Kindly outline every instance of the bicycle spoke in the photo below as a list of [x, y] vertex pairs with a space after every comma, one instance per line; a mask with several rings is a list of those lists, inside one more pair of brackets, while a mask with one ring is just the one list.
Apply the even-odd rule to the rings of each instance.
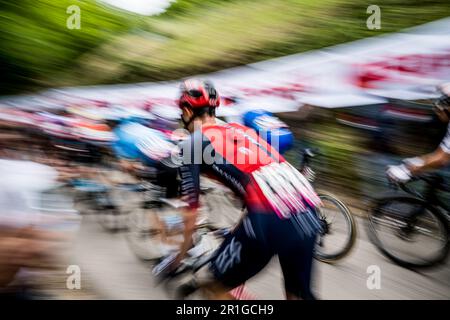
[[353, 243], [352, 232], [353, 234], [352, 225], [347, 217], [347, 213], [344, 208], [340, 205], [338, 201], [330, 196], [321, 196], [321, 198], [323, 205], [318, 211], [318, 215], [323, 225], [324, 230], [318, 240], [315, 256], [320, 260], [330, 262], [344, 256], [350, 249]]
[[444, 258], [448, 248], [448, 235], [447, 226], [445, 223], [432, 208], [427, 206], [417, 199], [399, 197], [380, 202], [369, 219], [371, 227], [370, 229], [376, 240], [374, 244], [388, 257], [401, 265], [412, 266], [430, 266]]

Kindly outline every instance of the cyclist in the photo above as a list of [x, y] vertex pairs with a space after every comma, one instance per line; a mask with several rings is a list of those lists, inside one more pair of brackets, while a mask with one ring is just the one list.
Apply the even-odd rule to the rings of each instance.
[[[404, 164], [397, 166], [390, 166], [387, 172], [388, 176], [395, 180], [403, 182], [410, 181], [411, 177], [419, 174], [431, 169], [441, 168], [450, 163], [450, 123], [448, 126], [446, 135], [437, 149], [429, 154], [418, 157], [407, 159], [404, 160]], [[435, 101], [433, 108], [440, 120], [446, 123], [449, 123], [450, 119], [450, 83], [439, 86], [439, 90], [443, 95]]]
[[33, 299], [37, 297], [33, 294], [32, 289], [21, 276], [23, 270], [40, 268], [54, 268], [55, 259], [58, 255], [58, 251], [64, 243], [66, 233], [53, 227], [58, 223], [51, 224], [52, 219], [46, 220], [46, 216], [42, 214], [35, 204], [41, 193], [55, 186], [58, 176], [58, 172], [49, 166], [30, 161], [15, 159], [14, 154], [9, 154], [0, 146], [0, 205], [0, 297], [19, 299]]
[[114, 153], [119, 160], [122, 168], [134, 174], [143, 178], [150, 178], [152, 182], [166, 189], [166, 197], [172, 197], [176, 195], [178, 191], [177, 176], [177, 169], [174, 165], [165, 159], [170, 159], [171, 153], [176, 146], [164, 132], [147, 127], [148, 118], [143, 116], [132, 116], [124, 119], [110, 119], [109, 124], [113, 129], [116, 139], [112, 147]]
[[294, 168], [272, 147], [253, 130], [238, 124], [220, 123], [215, 116], [215, 112], [220, 103], [219, 95], [211, 82], [191, 79], [182, 82], [179, 103], [182, 112], [181, 119], [185, 127], [191, 134], [189, 139], [182, 143], [182, 163], [180, 170], [182, 192], [190, 206], [185, 212], [184, 227], [184, 242], [177, 257], [167, 265], [166, 273], [175, 270], [192, 245], [192, 235], [194, 231], [200, 192], [199, 177], [201, 172], [208, 174], [222, 182], [236, 192], [246, 205], [247, 213], [236, 227], [226, 238], [215, 254], [208, 268], [212, 277], [203, 287], [214, 298], [227, 299], [232, 297], [227, 293], [261, 271], [274, 255], [278, 255], [283, 273], [287, 299], [314, 299], [310, 286], [314, 244], [320, 225], [314, 211], [320, 202], [312, 187], [300, 173]]

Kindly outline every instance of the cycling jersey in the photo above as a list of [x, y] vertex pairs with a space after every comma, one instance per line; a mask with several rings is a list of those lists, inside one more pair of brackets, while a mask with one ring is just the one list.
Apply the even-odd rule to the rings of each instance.
[[138, 161], [142, 162], [147, 168], [143, 173], [146, 178], [150, 178], [149, 175], [153, 177], [152, 181], [158, 185], [166, 188], [166, 197], [171, 197], [176, 196], [178, 191], [177, 172], [177, 168], [170, 163], [171, 154], [176, 146], [170, 141], [164, 133], [147, 127], [141, 124], [134, 122], [125, 122], [117, 127], [114, 131], [117, 138], [112, 147], [117, 157], [124, 159]]
[[442, 141], [440, 145], [440, 147], [445, 153], [449, 153], [450, 155], [450, 123], [448, 126], [446, 135]]
[[182, 192], [187, 198], [188, 203], [194, 208], [198, 206], [200, 189], [199, 184], [199, 177], [201, 171], [211, 175], [230, 187], [243, 199], [249, 213], [260, 213], [275, 214], [280, 218], [285, 219], [316, 207], [320, 201], [308, 181], [273, 148], [253, 130], [238, 124], [208, 126], [194, 133], [182, 148], [183, 156], [183, 165], [180, 170], [182, 181]]

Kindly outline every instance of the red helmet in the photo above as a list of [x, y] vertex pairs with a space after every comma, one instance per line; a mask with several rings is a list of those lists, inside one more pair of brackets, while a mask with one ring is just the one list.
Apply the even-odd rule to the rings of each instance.
[[180, 108], [183, 107], [197, 108], [208, 107], [218, 107], [220, 104], [220, 99], [219, 95], [214, 86], [211, 82], [194, 79], [188, 79], [183, 82], [181, 86], [181, 95], [179, 100], [179, 104]]

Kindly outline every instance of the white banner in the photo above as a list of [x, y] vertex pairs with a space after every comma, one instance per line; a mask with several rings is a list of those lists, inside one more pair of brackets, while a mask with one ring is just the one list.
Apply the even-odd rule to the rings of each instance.
[[[410, 100], [432, 98], [436, 96], [436, 85], [450, 80], [450, 17], [397, 33], [355, 41], [350, 43], [248, 65], [199, 76], [214, 81], [223, 99], [219, 115], [237, 116], [246, 110], [259, 108], [275, 112], [293, 111], [306, 104], [329, 108], [376, 104], [385, 102], [387, 98]], [[134, 105], [140, 108], [144, 103], [175, 106], [178, 92], [179, 81], [171, 82], [145, 83], [54, 89], [43, 92], [40, 96], [29, 96], [20, 98], [4, 99], [0, 102], [18, 106], [31, 105], [38, 106], [47, 103], [51, 106], [56, 106], [62, 101], [67, 104], [83, 103], [84, 99]]]

